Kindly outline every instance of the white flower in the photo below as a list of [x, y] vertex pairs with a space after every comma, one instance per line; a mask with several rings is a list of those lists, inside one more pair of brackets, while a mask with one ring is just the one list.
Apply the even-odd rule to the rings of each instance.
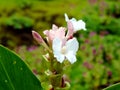
[[86, 25], [84, 21], [82, 20], [78, 20], [78, 22], [75, 18], [69, 19], [67, 14], [65, 12], [65, 20], [66, 22], [71, 21], [73, 25], [75, 31], [82, 30], [80, 29], [86, 30]]
[[57, 60], [61, 63], [66, 59], [70, 61], [72, 63], [74, 63], [76, 60], [76, 53], [78, 50], [79, 44], [76, 38], [73, 38], [67, 41], [63, 47], [62, 44], [62, 40], [58, 39], [60, 38], [55, 38], [53, 41], [53, 47], [52, 45], [54, 57], [56, 57]]

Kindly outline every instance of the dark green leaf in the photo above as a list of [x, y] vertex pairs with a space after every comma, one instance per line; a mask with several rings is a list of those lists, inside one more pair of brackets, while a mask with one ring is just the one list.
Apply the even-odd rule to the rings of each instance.
[[15, 54], [9, 50], [5, 48], [2, 46], [0, 46], [0, 90], [42, 90], [41, 83], [39, 81], [29, 69], [25, 63]]

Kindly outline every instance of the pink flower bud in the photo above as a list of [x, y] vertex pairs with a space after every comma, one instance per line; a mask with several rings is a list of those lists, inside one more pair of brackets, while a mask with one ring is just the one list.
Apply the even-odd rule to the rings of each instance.
[[38, 33], [34, 31], [32, 31], [33, 38], [40, 44], [46, 48], [49, 52], [52, 52], [47, 45], [39, 34], [40, 33]]
[[43, 43], [44, 42], [42, 38], [39, 33], [35, 32], [37, 31], [32, 31], [33, 38], [39, 43]]

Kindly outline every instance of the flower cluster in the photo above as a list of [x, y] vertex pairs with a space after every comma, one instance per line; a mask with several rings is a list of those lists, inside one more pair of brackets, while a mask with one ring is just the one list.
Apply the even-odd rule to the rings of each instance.
[[63, 27], [57, 27], [57, 26], [53, 24], [52, 29], [48, 30], [46, 30], [43, 32], [46, 37], [48, 44], [48, 45], [46, 44], [42, 38], [37, 32], [33, 31], [32, 30], [32, 34], [35, 40], [39, 43], [43, 45], [49, 52], [53, 54], [54, 58], [56, 58], [57, 61], [61, 63], [65, 60], [67, 60], [71, 63], [74, 63], [76, 60], [76, 52], [78, 51], [79, 45], [79, 44], [76, 38], [72, 36], [74, 35], [73, 34], [79, 30], [86, 30], [85, 25], [85, 24], [82, 20], [78, 20], [78, 22], [75, 18], [69, 19], [66, 13], [65, 15], [65, 19], [67, 23], [67, 28]]

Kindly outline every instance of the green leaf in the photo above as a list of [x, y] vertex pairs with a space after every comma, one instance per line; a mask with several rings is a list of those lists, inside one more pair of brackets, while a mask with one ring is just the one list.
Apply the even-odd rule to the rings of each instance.
[[30, 70], [24, 62], [15, 54], [9, 50], [4, 47], [0, 45], [0, 90], [43, 90], [41, 86], [41, 83], [39, 81], [35, 76]]
[[102, 90], [120, 90], [120, 83], [116, 83], [118, 84], [114, 84]]

